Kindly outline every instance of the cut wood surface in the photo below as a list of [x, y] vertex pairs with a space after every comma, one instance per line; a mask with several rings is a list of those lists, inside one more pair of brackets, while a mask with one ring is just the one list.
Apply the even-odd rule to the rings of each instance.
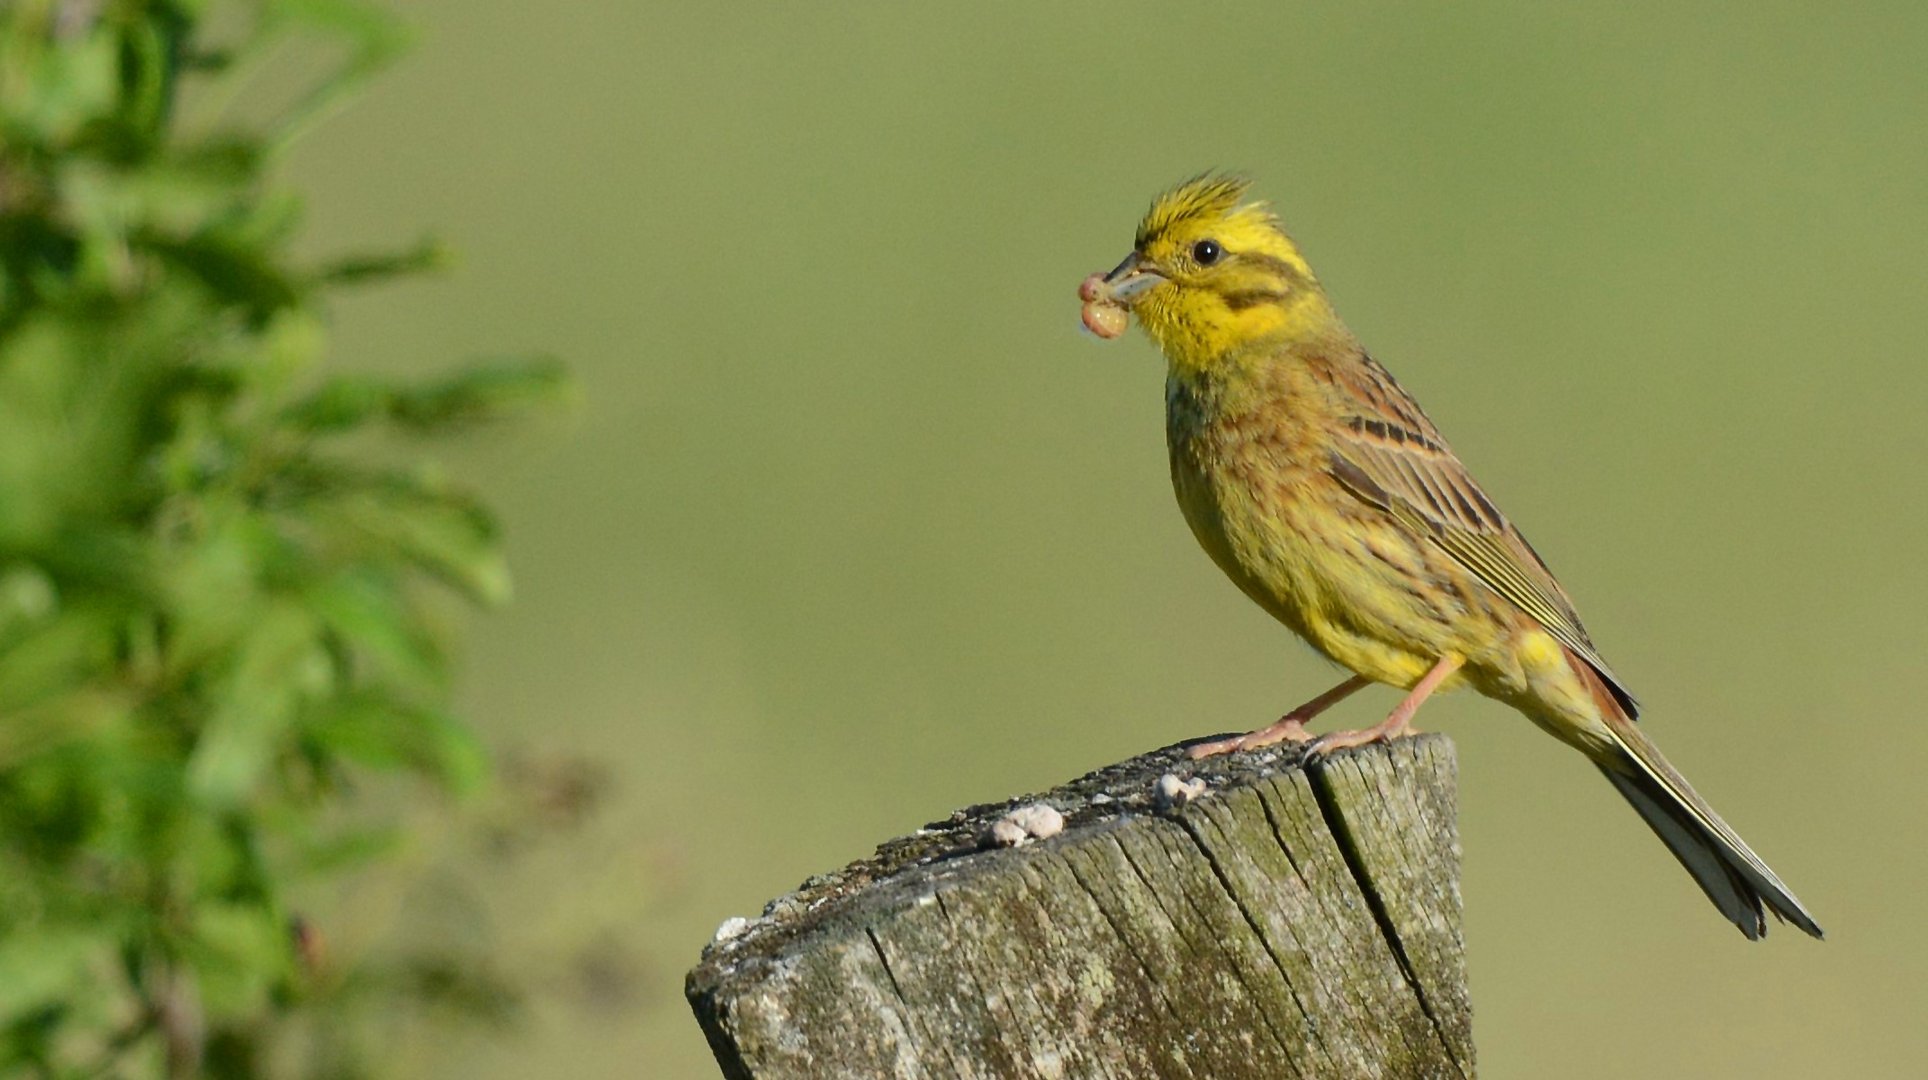
[[[772, 902], [761, 918], [727, 922], [688, 978], [687, 995], [726, 1076], [743, 1080], [845, 1077], [1315, 1078], [1472, 1076], [1474, 1058], [1461, 941], [1453, 749], [1444, 736], [1426, 735], [1340, 753], [1301, 768], [1295, 747], [1190, 762], [1176, 746], [1111, 766], [1043, 794], [965, 809]], [[1062, 815], [1063, 831], [1006, 848], [990, 837], [1051, 832], [1051, 813], [1020, 811], [1043, 803]]]

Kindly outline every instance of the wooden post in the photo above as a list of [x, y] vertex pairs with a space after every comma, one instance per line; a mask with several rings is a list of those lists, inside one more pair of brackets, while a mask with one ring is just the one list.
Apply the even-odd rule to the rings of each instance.
[[[1452, 743], [1428, 734], [1339, 754], [1300, 769], [1295, 748], [1190, 762], [1176, 746], [1111, 766], [1038, 796], [971, 808], [880, 847], [875, 857], [806, 882], [755, 920], [727, 922], [687, 979], [687, 995], [726, 1076], [738, 1080], [850, 1077], [1277, 1078], [1472, 1077], [1474, 1064], [1461, 935]], [[1053, 832], [1050, 812], [1020, 810], [1041, 802], [1062, 813], [1062, 832], [1003, 848], [990, 837]]]

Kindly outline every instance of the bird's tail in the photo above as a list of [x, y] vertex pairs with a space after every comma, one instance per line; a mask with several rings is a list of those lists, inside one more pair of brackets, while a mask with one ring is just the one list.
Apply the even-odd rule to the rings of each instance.
[[1817, 939], [1823, 936], [1822, 929], [1781, 880], [1711, 808], [1651, 742], [1588, 663], [1573, 656], [1573, 667], [1589, 682], [1613, 745], [1594, 757], [1595, 763], [1676, 857], [1718, 909], [1752, 941], [1766, 933], [1763, 907]]

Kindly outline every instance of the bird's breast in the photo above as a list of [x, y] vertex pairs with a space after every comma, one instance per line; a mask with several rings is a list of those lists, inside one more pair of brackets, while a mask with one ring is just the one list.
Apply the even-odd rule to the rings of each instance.
[[1181, 386], [1167, 391], [1167, 431], [1173, 489], [1184, 517], [1206, 554], [1250, 597], [1301, 634], [1308, 632], [1303, 613], [1309, 567], [1299, 523], [1301, 502], [1309, 492], [1303, 438], [1281, 407], [1229, 414], [1201, 395]]
[[1203, 549], [1247, 596], [1328, 657], [1358, 673], [1394, 685], [1410, 686], [1440, 654], [1442, 642], [1428, 641], [1447, 620], [1442, 612], [1422, 610], [1403, 577], [1423, 576], [1430, 551], [1373, 508], [1355, 498], [1335, 483], [1325, 467], [1327, 445], [1314, 425], [1292, 413], [1289, 398], [1252, 410], [1214, 411], [1212, 402], [1182, 388], [1168, 394], [1168, 442], [1174, 491], [1186, 521]]

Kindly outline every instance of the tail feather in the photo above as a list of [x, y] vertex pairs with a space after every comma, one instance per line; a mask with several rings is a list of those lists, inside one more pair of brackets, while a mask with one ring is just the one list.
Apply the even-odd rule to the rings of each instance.
[[1664, 792], [1655, 792], [1631, 775], [1603, 767], [1601, 771], [1639, 813], [1725, 917], [1734, 922], [1749, 940], [1757, 940], [1766, 932], [1763, 906], [1757, 892], [1715, 853], [1696, 824], [1689, 820], [1684, 821]]
[[[1606, 758], [1596, 758], [1596, 765], [1633, 806], [1720, 911], [1752, 941], [1766, 934], [1765, 910], [1818, 939], [1824, 936], [1820, 926], [1781, 880], [1691, 787], [1617, 703], [1604, 685], [1596, 685], [1594, 695], [1614, 744]], [[1576, 659], [1575, 668], [1601, 682], [1586, 664]]]

